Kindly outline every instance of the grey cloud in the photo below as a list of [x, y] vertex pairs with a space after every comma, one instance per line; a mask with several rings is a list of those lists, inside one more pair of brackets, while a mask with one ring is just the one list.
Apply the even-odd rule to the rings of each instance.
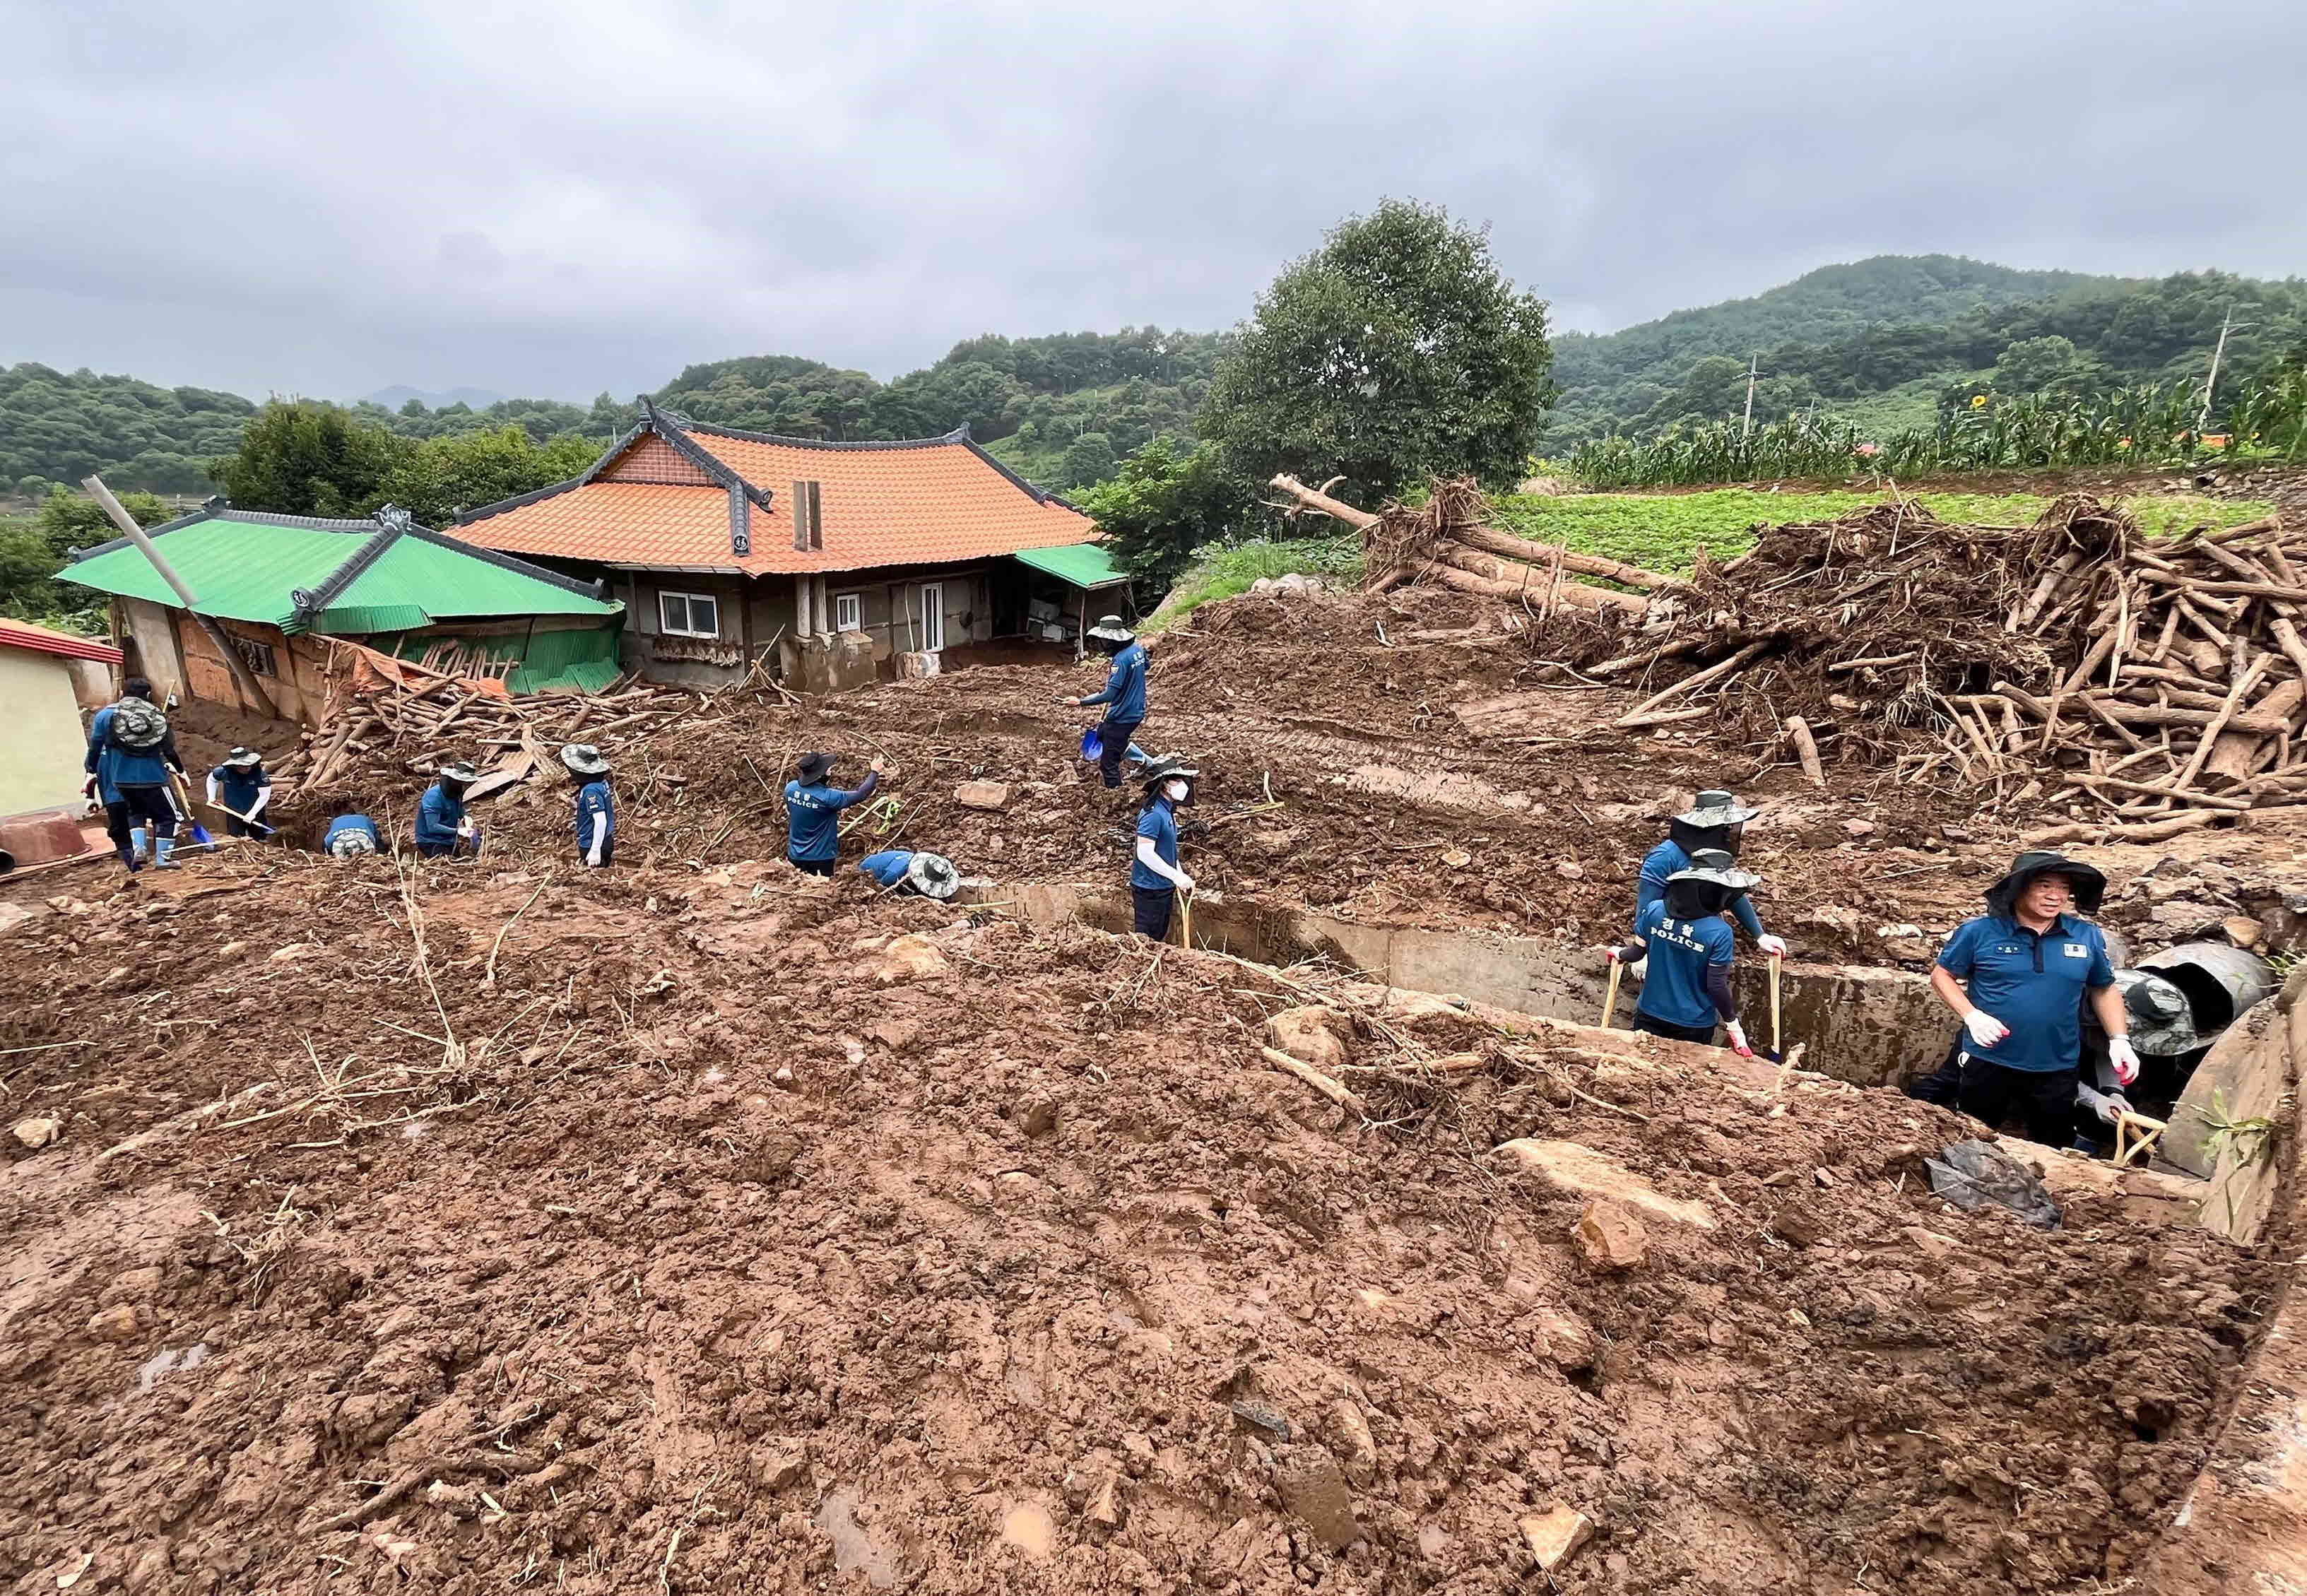
[[892, 375], [977, 332], [1232, 323], [1280, 265], [1384, 194], [1420, 196], [1489, 226], [1505, 270], [1555, 303], [1557, 323], [1599, 329], [1766, 287], [1820, 263], [1877, 252], [1943, 250], [2015, 263], [2148, 274], [2203, 264], [2283, 276], [2307, 253], [2307, 206], [2288, 148], [2307, 10], [2284, 0], [2234, 0], [2208, 38], [2195, 7], [2054, 0], [1699, 8], [1656, 4], [1085, 7], [629, 5], [611, 0], [518, 9], [425, 0], [368, 8], [0, 0], [0, 93], [13, 111], [0, 135], [0, 355], [237, 389], [350, 395], [394, 382], [579, 397], [656, 386], [688, 362], [749, 352], [795, 352]]

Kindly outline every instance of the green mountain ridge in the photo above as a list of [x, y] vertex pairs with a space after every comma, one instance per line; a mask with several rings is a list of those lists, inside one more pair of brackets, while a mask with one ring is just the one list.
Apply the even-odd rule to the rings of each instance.
[[[1562, 390], [1541, 448], [1550, 457], [1614, 432], [1645, 436], [1685, 423], [1735, 419], [1745, 407], [1747, 359], [1760, 356], [1756, 421], [1815, 408], [1880, 434], [1929, 425], [1940, 408], [1984, 386], [2033, 392], [2121, 382], [2200, 381], [2225, 315], [2247, 324], [2230, 342], [2225, 370], [2242, 376], [2307, 348], [2307, 283], [2191, 271], [2154, 279], [2009, 268], [1950, 255], [1884, 256], [1822, 267], [1762, 294], [1680, 312], [1607, 334], [1556, 334], [1554, 375]], [[1189, 443], [1218, 360], [1234, 335], [1145, 328], [1016, 339], [992, 334], [961, 341], [936, 363], [888, 382], [801, 356], [759, 355], [691, 365], [649, 397], [700, 422], [800, 436], [868, 440], [938, 435], [965, 423], [991, 452], [1038, 485], [1064, 492], [1110, 479], [1119, 461], [1157, 435]], [[256, 405], [239, 395], [26, 363], [0, 368], [0, 491], [33, 496], [99, 470], [118, 488], [194, 495], [212, 491], [206, 462], [232, 450]], [[356, 403], [349, 414], [412, 440], [446, 439], [518, 425], [540, 446], [559, 438], [605, 442], [637, 418], [638, 406], [602, 394], [589, 405], [517, 398], [484, 406]]]

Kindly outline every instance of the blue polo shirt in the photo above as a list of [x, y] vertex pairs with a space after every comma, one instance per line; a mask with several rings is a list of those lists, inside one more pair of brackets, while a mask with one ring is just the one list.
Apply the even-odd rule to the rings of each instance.
[[1647, 905], [1637, 914], [1634, 937], [1647, 946], [1647, 963], [1638, 1009], [1661, 1021], [1683, 1026], [1711, 1026], [1720, 1019], [1715, 1001], [1706, 988], [1709, 966], [1729, 966], [1735, 956], [1735, 935], [1728, 922], [1718, 914], [1693, 921], [1669, 918], [1662, 897]]
[[2091, 922], [2063, 915], [2039, 935], [2014, 921], [1985, 915], [1967, 922], [1952, 933], [1938, 958], [1937, 965], [1965, 983], [1970, 1001], [2007, 1025], [2011, 1034], [1993, 1047], [1980, 1048], [1966, 1037], [1962, 1045], [1972, 1056], [2024, 1072], [2047, 1072], [2079, 1068], [2081, 1050], [2081, 1006], [2086, 992], [2107, 987], [2115, 978], [2100, 929]]
[[[1155, 855], [1174, 868], [1178, 856], [1178, 832], [1171, 801], [1165, 796], [1160, 797], [1140, 814], [1136, 831], [1136, 837], [1154, 840]], [[1140, 860], [1136, 859], [1134, 844], [1129, 884], [1136, 889], [1175, 891], [1173, 882], [1154, 873]]]
[[425, 856], [440, 856], [452, 853], [459, 842], [458, 827], [466, 818], [466, 807], [461, 798], [452, 796], [438, 783], [429, 787], [421, 797], [415, 819], [414, 838], [417, 850]]
[[913, 856], [913, 850], [891, 849], [874, 853], [862, 860], [859, 866], [860, 871], [871, 876], [883, 888], [895, 887], [905, 878]]
[[[1669, 876], [1692, 867], [1690, 854], [1671, 838], [1658, 845], [1644, 858], [1638, 875], [1637, 896], [1637, 913], [1662, 899]], [[1747, 896], [1742, 894], [1734, 903], [1730, 912], [1750, 936], [1758, 940], [1763, 933], [1759, 915]]]
[[607, 816], [609, 823], [605, 836], [607, 841], [613, 842], [615, 829], [613, 803], [608, 781], [604, 777], [585, 783], [578, 788], [573, 805], [576, 838], [580, 854], [591, 849], [596, 816]]
[[1133, 641], [1116, 654], [1106, 687], [1099, 693], [1083, 699], [1084, 706], [1109, 705], [1107, 718], [1115, 723], [1136, 725], [1145, 719], [1147, 654], [1142, 644]]
[[374, 823], [364, 815], [342, 815], [332, 819], [326, 831], [323, 840], [324, 852], [340, 836], [347, 834], [364, 835], [373, 846], [378, 845], [380, 841]]
[[857, 789], [840, 789], [820, 782], [806, 785], [796, 779], [788, 781], [784, 789], [789, 821], [788, 859], [801, 862], [816, 862], [836, 859], [838, 850], [840, 811], [870, 796], [878, 788], [878, 775], [870, 772]]

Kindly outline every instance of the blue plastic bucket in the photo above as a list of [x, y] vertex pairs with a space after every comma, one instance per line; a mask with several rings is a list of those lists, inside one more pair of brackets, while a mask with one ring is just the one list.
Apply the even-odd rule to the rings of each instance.
[[1102, 743], [1099, 727], [1093, 726], [1085, 730], [1081, 736], [1080, 748], [1081, 758], [1085, 761], [1098, 761], [1102, 756]]

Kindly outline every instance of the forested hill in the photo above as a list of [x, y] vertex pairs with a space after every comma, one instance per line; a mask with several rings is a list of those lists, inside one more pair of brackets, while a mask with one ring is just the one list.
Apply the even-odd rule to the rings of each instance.
[[1949, 256], [1882, 257], [1821, 269], [1758, 296], [1684, 312], [1607, 335], [1562, 334], [1556, 339], [1556, 378], [1563, 390], [1543, 446], [1551, 454], [1613, 432], [1653, 433], [1679, 422], [1730, 419], [1744, 405], [1747, 359], [1758, 356], [1757, 422], [1815, 407], [1883, 432], [1930, 424], [1938, 405], [1953, 391], [1985, 385], [2041, 389], [2187, 378], [2200, 382], [2224, 315], [2251, 324], [2231, 340], [2228, 357], [2236, 372], [2260, 370], [2307, 338], [2307, 283], [2249, 279], [2211, 270], [2145, 280], [2060, 271], [2023, 271]]
[[[695, 419], [733, 427], [836, 440], [880, 440], [938, 435], [967, 422], [976, 438], [1033, 482], [1063, 491], [1110, 476], [1116, 461], [1161, 433], [1188, 440], [1224, 335], [1144, 329], [1019, 339], [989, 335], [960, 342], [937, 363], [883, 385], [868, 374], [793, 356], [756, 356], [690, 366], [650, 396], [663, 407]], [[133, 378], [23, 363], [0, 369], [0, 489], [38, 498], [52, 485], [103, 471], [115, 486], [188, 494], [211, 491], [206, 462], [233, 450], [253, 404], [241, 396], [190, 388], [161, 389]], [[572, 435], [605, 442], [638, 417], [638, 405], [603, 393], [589, 405], [515, 398], [476, 408], [459, 403], [434, 410], [414, 399], [395, 410], [366, 400], [347, 408], [353, 415], [408, 439], [439, 439], [519, 425], [536, 443]]]

